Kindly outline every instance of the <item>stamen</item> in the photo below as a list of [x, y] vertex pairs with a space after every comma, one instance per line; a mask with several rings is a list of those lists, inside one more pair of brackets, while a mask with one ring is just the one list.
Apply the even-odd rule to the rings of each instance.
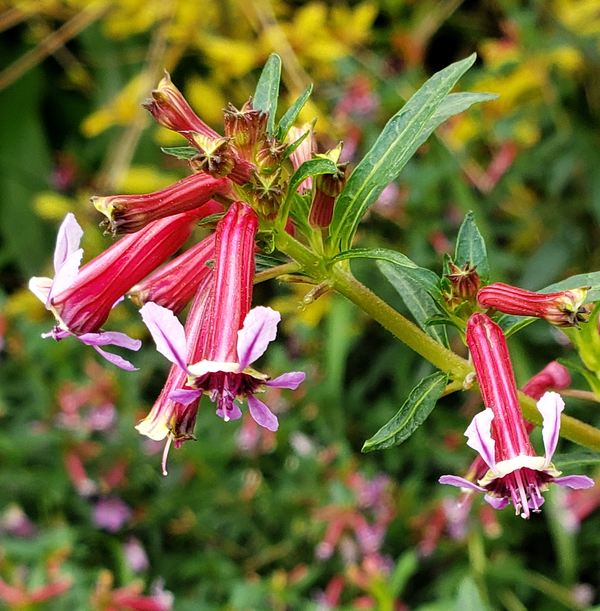
[[168, 474], [166, 466], [167, 462], [167, 459], [171, 444], [174, 438], [173, 434], [170, 431], [168, 434], [166, 443], [163, 451], [162, 462], [162, 471], [164, 476], [167, 476]]

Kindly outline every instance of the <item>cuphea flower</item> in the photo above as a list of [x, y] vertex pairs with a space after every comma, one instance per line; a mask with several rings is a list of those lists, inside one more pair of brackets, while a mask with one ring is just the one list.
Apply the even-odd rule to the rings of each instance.
[[30, 280], [29, 288], [55, 316], [58, 324], [53, 330], [43, 336], [60, 340], [73, 335], [82, 342], [92, 346], [106, 359], [123, 369], [134, 370], [133, 365], [121, 357], [104, 351], [100, 346], [114, 345], [137, 351], [142, 343], [118, 332], [107, 332], [100, 330], [115, 304], [119, 302], [127, 291], [175, 253], [189, 237], [195, 225], [205, 212], [200, 208], [186, 213], [175, 215], [152, 223], [137, 233], [125, 236], [97, 257], [79, 269], [83, 251], [78, 246], [83, 233], [73, 214], [69, 213], [59, 229], [54, 257], [55, 279], [35, 277]]
[[576, 475], [563, 477], [551, 462], [559, 437], [560, 415], [564, 408], [564, 403], [559, 395], [553, 392], [546, 392], [537, 404], [543, 419], [544, 456], [537, 456], [530, 441], [519, 404], [516, 387], [505, 338], [500, 327], [483, 314], [475, 313], [469, 320], [466, 331], [466, 339], [471, 353], [486, 410], [476, 415], [465, 433], [468, 445], [477, 451], [490, 470], [476, 483], [457, 476], [443, 476], [439, 482], [486, 493], [485, 500], [496, 509], [502, 509], [512, 501], [517, 513], [527, 519], [531, 511], [538, 512], [545, 499], [540, 494], [552, 483], [573, 488], [589, 488], [595, 483], [589, 477]]
[[588, 310], [583, 306], [589, 287], [582, 287], [554, 293], [536, 293], [501, 283], [497, 283], [481, 288], [477, 294], [477, 301], [482, 308], [492, 308], [507, 314], [542, 318], [554, 325], [561, 327], [579, 326], [578, 322], [586, 322], [589, 314]]
[[254, 269], [253, 255], [258, 219], [255, 212], [243, 202], [235, 202], [217, 226], [215, 237], [215, 259], [210, 288], [205, 290], [210, 294], [204, 302], [201, 318], [193, 306], [190, 315], [197, 319], [193, 325], [186, 324], [186, 330], [170, 311], [153, 303], [146, 303], [140, 311], [154, 339], [158, 350], [187, 375], [187, 388], [170, 391], [168, 398], [184, 406], [195, 401], [205, 392], [217, 405], [217, 414], [227, 421], [242, 416], [235, 399], [247, 398], [250, 412], [258, 424], [270, 430], [276, 430], [278, 426], [277, 418], [254, 394], [270, 386], [295, 389], [305, 377], [304, 372], [290, 372], [273, 380], [249, 366], [265, 352], [270, 341], [275, 338], [280, 315], [269, 307], [258, 307], [250, 310]]

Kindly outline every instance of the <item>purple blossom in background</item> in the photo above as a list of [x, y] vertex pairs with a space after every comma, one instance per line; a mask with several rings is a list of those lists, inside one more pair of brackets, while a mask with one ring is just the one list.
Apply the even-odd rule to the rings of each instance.
[[119, 531], [130, 518], [132, 514], [131, 510], [122, 500], [117, 497], [105, 497], [98, 500], [94, 507], [92, 519], [95, 526], [100, 529], [106, 530], [113, 533]]

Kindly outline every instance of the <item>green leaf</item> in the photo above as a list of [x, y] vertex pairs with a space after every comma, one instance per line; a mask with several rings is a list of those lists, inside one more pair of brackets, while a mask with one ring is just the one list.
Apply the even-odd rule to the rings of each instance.
[[371, 438], [363, 444], [362, 453], [380, 449], [384, 449], [398, 445], [407, 439], [424, 422], [431, 412], [446, 386], [448, 379], [448, 375], [438, 371], [422, 380], [411, 392], [409, 396], [396, 415]]
[[306, 178], [318, 175], [335, 173], [337, 170], [336, 164], [328, 159], [318, 158], [308, 160], [302, 163], [290, 180], [285, 201], [280, 210], [280, 218], [287, 218], [290, 211], [290, 206], [296, 195], [298, 195], [297, 190], [300, 185]]
[[485, 242], [475, 223], [473, 212], [468, 212], [459, 230], [456, 247], [454, 263], [460, 267], [464, 267], [468, 262], [473, 266], [477, 266], [477, 272], [483, 285], [489, 283], [489, 267]]
[[369, 207], [379, 196], [385, 187], [394, 180], [417, 149], [443, 120], [464, 108], [465, 103], [473, 98], [452, 98], [445, 107], [439, 108], [458, 80], [475, 61], [475, 53], [462, 61], [452, 64], [429, 79], [388, 123], [374, 145], [358, 165], [349, 178], [345, 188], [338, 198], [330, 231], [332, 241], [342, 249], [348, 249], [360, 221]]
[[383, 248], [357, 248], [342, 253], [333, 258], [333, 262], [356, 258], [368, 258], [381, 260], [389, 262], [400, 268], [403, 274], [410, 277], [424, 288], [426, 292], [437, 300], [441, 295], [438, 286], [439, 278], [435, 272], [425, 268], [420, 267], [407, 257], [399, 252]]
[[439, 316], [441, 313], [435, 302], [423, 286], [409, 275], [404, 273], [404, 268], [387, 261], [376, 261], [379, 269], [398, 293], [422, 330], [444, 346], [448, 347], [448, 340], [445, 327], [432, 326], [427, 323], [431, 318]]
[[273, 268], [286, 263], [286, 260], [271, 256], [260, 253], [255, 254], [256, 273], [266, 271]]
[[[541, 289], [539, 293], [549, 293], [572, 289], [587, 286], [591, 287], [587, 294], [586, 303], [600, 301], [600, 271], [575, 275]], [[506, 336], [511, 335], [538, 319], [531, 317], [526, 317], [507, 314], [498, 319], [497, 323], [501, 326]]]
[[198, 148], [185, 146], [183, 147], [161, 147], [161, 151], [166, 154], [181, 159], [189, 160], [199, 153]]
[[321, 158], [317, 158], [308, 160], [302, 163], [290, 180], [288, 191], [288, 197], [296, 192], [301, 183], [307, 178], [312, 176], [335, 173], [337, 169], [336, 165], [332, 160]]
[[576, 469], [583, 466], [596, 465], [600, 465], [600, 454], [596, 453], [574, 452], [576, 453], [564, 454], [555, 454], [551, 462], [560, 470], [567, 469]]
[[276, 54], [271, 54], [268, 59], [264, 67], [258, 82], [253, 99], [253, 109], [260, 110], [268, 113], [267, 129], [269, 136], [273, 135], [279, 90], [281, 71], [281, 58]]
[[282, 160], [289, 158], [290, 156], [306, 138], [309, 134], [309, 131], [304, 132], [297, 140], [286, 146], [283, 153]]
[[[491, 101], [498, 98], [498, 94], [479, 92], [462, 92], [464, 93], [449, 94], [439, 107], [434, 114], [427, 127], [429, 131], [429, 135], [443, 122], [449, 118], [466, 110], [471, 106], [476, 103]], [[435, 127], [430, 127], [436, 123]]]
[[314, 86], [311, 84], [307, 88], [298, 98], [290, 108], [288, 109], [279, 122], [277, 128], [277, 134], [280, 141], [283, 141], [296, 120], [298, 116], [311, 94]]
[[211, 224], [216, 223], [222, 219], [225, 213], [217, 213], [205, 217], [198, 222], [198, 226], [203, 226]]

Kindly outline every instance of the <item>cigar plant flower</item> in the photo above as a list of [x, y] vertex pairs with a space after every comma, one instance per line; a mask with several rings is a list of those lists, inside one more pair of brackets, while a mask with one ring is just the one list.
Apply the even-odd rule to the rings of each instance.
[[276, 335], [280, 314], [269, 308], [260, 306], [250, 310], [254, 272], [254, 258], [255, 236], [258, 226], [258, 218], [253, 210], [243, 202], [235, 202], [217, 226], [215, 238], [215, 258], [209, 297], [202, 316], [187, 332], [172, 312], [154, 303], [145, 303], [140, 312], [154, 339], [158, 350], [187, 374], [187, 388], [170, 392], [169, 399], [185, 405], [197, 400], [204, 392], [217, 402], [217, 414], [225, 420], [238, 419], [242, 414], [235, 401], [246, 397], [251, 415], [259, 425], [273, 431], [278, 428], [277, 418], [254, 394], [270, 386], [295, 389], [305, 377], [303, 372], [290, 372], [273, 380], [249, 366], [264, 353]]
[[100, 346], [113, 345], [137, 351], [142, 343], [118, 332], [102, 331], [102, 325], [106, 322], [111, 310], [123, 297], [125, 293], [177, 251], [189, 237], [196, 223], [203, 214], [201, 208], [154, 222], [139, 232], [124, 237], [79, 270], [83, 250], [78, 247], [83, 233], [73, 214], [69, 213], [59, 228], [54, 256], [55, 278], [35, 277], [29, 281], [29, 288], [55, 316], [57, 323], [53, 330], [42, 336], [60, 340], [73, 335], [82, 342], [91, 346], [110, 362], [124, 369], [135, 370], [133, 365], [118, 355], [106, 352]]
[[586, 322], [589, 312], [583, 305], [590, 286], [552, 293], [536, 293], [501, 283], [494, 283], [480, 289], [477, 295], [478, 304], [484, 309], [491, 308], [507, 314], [542, 318], [554, 325], [561, 327], [579, 327], [579, 322]]
[[512, 501], [517, 514], [529, 519], [531, 511], [538, 512], [544, 501], [541, 493], [547, 489], [549, 483], [579, 489], [593, 486], [593, 480], [585, 476], [575, 475], [563, 477], [551, 462], [559, 437], [560, 415], [564, 408], [564, 402], [558, 393], [546, 392], [538, 402], [537, 407], [543, 419], [544, 456], [537, 456], [529, 438], [518, 400], [516, 385], [505, 338], [501, 328], [483, 314], [477, 313], [471, 316], [467, 325], [466, 336], [486, 409], [475, 416], [466, 431], [467, 444], [478, 452], [490, 470], [476, 482], [448, 474], [440, 478], [439, 482], [485, 493], [485, 500], [496, 509], [503, 509]]

